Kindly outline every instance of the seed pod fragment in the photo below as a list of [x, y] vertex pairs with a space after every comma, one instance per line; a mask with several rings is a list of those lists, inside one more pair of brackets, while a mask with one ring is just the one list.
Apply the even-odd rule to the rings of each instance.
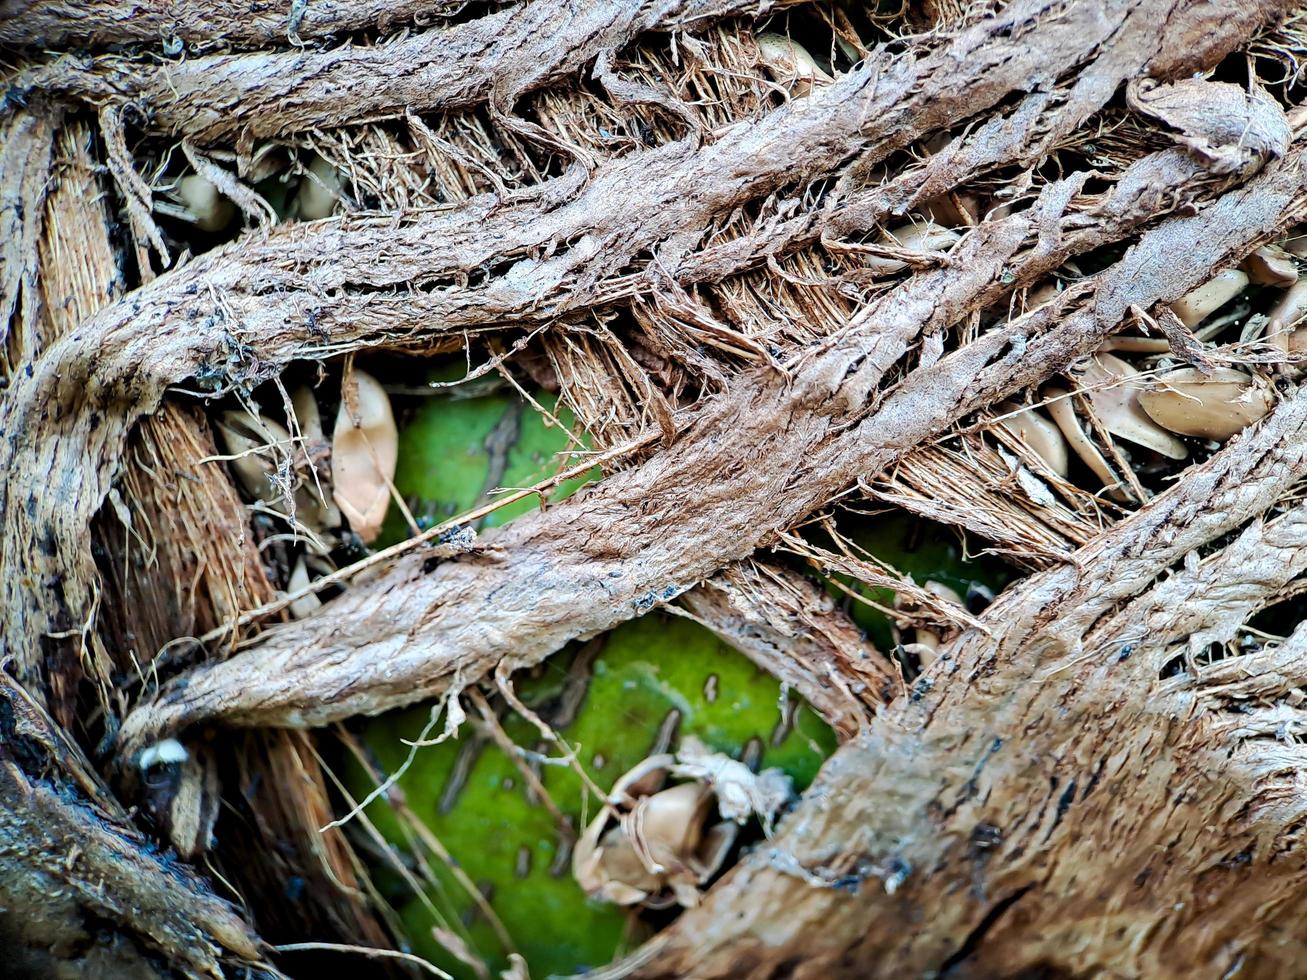
[[[888, 230], [880, 237], [880, 244], [889, 248], [922, 253], [946, 252], [963, 237], [960, 232], [923, 219], [918, 219]], [[896, 274], [908, 267], [908, 263], [900, 259], [886, 256], [870, 258], [865, 265], [873, 274], [887, 276]]]
[[1154, 421], [1173, 432], [1191, 436], [1224, 441], [1267, 414], [1273, 405], [1272, 392], [1247, 373], [1228, 368], [1216, 368], [1209, 376], [1196, 369], [1186, 368], [1169, 372], [1156, 380], [1154, 389], [1141, 392], [1139, 399], [1142, 407]]
[[1109, 353], [1099, 352], [1092, 357], [1083, 379], [1092, 386], [1087, 392], [1088, 399], [1099, 419], [1110, 434], [1153, 450], [1173, 459], [1183, 459], [1189, 454], [1185, 445], [1151, 419], [1140, 404], [1139, 397], [1144, 388], [1140, 382], [1133, 380], [1139, 374], [1131, 365]]
[[1043, 417], [1036, 409], [1008, 402], [998, 405], [998, 410], [1008, 417], [1002, 419], [1000, 424], [1043, 460], [1053, 472], [1062, 477], [1067, 475], [1069, 467], [1068, 445], [1065, 438], [1056, 426]]
[[229, 462], [237, 481], [248, 497], [284, 512], [286, 505], [282, 488], [277, 479], [278, 472], [277, 453], [289, 453], [291, 444], [291, 437], [284, 427], [273, 421], [262, 418], [255, 420], [246, 412], [231, 410], [222, 413], [214, 422], [215, 432], [231, 458]]
[[1249, 283], [1248, 274], [1238, 269], [1227, 269], [1171, 304], [1172, 310], [1187, 327], [1194, 328], [1208, 316], [1242, 292]]
[[1268, 341], [1286, 353], [1299, 354], [1307, 352], [1307, 331], [1301, 323], [1307, 312], [1307, 280], [1301, 280], [1286, 291], [1270, 313], [1266, 330], [1266, 336]]
[[328, 217], [333, 213], [341, 195], [342, 180], [339, 173], [334, 166], [321, 156], [315, 154], [301, 180], [296, 196], [296, 213], [304, 220], [317, 220]]
[[376, 379], [362, 371], [355, 369], [346, 374], [342, 384], [342, 398], [333, 434], [332, 467], [333, 498], [352, 528], [366, 544], [375, 541], [390, 503], [390, 487], [397, 463], [398, 435], [388, 395]]
[[1248, 276], [1251, 282], [1258, 285], [1285, 287], [1291, 286], [1297, 282], [1299, 277], [1297, 265], [1289, 254], [1276, 246], [1265, 246], [1258, 249], [1242, 261], [1240, 267]]
[[822, 69], [804, 47], [787, 37], [773, 33], [762, 33], [756, 39], [760, 62], [775, 81], [786, 87], [795, 96], [802, 97], [809, 94], [814, 85], [831, 83], [831, 76]]
[[[1105, 486], [1117, 488], [1120, 482], [1116, 474], [1099, 449], [1088, 436], [1076, 415], [1072, 398], [1067, 391], [1057, 388], [1047, 388], [1045, 393], [1049, 399], [1048, 412], [1066, 439], [1069, 446], [1102, 482]], [[1113, 495], [1122, 496], [1118, 488]]]
[[167, 209], [166, 213], [190, 222], [203, 231], [210, 232], [221, 231], [230, 225], [236, 213], [236, 208], [232, 201], [220, 193], [214, 184], [202, 177], [192, 174], [180, 178], [177, 182], [174, 194], [183, 207], [179, 210]]

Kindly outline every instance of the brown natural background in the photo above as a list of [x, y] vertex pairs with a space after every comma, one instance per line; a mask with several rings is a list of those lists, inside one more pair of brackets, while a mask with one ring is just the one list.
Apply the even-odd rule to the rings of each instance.
[[[1294, 976], [1307, 955], [1306, 634], [1296, 615], [1307, 563], [1307, 408], [1295, 311], [1231, 345], [1211, 340], [1184, 311], [1197, 288], [1277, 242], [1290, 254], [1307, 210], [1304, 92], [1307, 8], [1290, 0], [932, 0], [896, 5], [710, 0], [486, 3], [1, 0], [0, 42], [6, 49], [0, 157], [0, 939], [8, 967], [30, 976], [299, 976], [319, 969], [408, 969], [406, 960], [341, 950], [394, 949], [398, 935], [350, 835], [325, 827], [342, 809], [318, 751], [350, 719], [425, 700], [479, 697], [563, 647], [665, 605], [690, 613], [805, 697], [843, 741], [779, 831], [609, 976]], [[327, 601], [305, 619], [289, 614], [288, 569], [258, 550], [240, 490], [216, 457], [213, 404], [319, 362], [335, 371], [363, 356], [451, 353], [556, 393], [589, 432], [602, 482], [475, 541], [446, 525], [313, 582]], [[1239, 368], [1265, 392], [1265, 409], [1153, 485], [1096, 429], [1118, 487], [1056, 474], [1002, 417], [1083, 382], [1086, 359], [1125, 336], [1145, 338], [1180, 366]], [[848, 505], [892, 507], [966, 530], [1021, 573], [990, 607], [974, 615], [866, 557], [818, 546], [798, 531]], [[875, 649], [797, 567], [803, 563], [899, 592], [906, 623], [939, 641], [931, 665]], [[332, 161], [344, 183], [334, 216], [286, 223], [251, 189], [255, 153], [267, 143]], [[234, 241], [185, 240], [157, 216], [165, 152], [210, 180], [243, 215]], [[190, 754], [165, 787], [141, 779], [141, 755], [175, 737]], [[824, 69], [778, 60], [766, 37], [804, 42]], [[883, 234], [929, 218], [947, 236], [915, 245]], [[1258, 640], [1248, 624], [1269, 609], [1288, 622], [1283, 634]], [[280, 900], [288, 878], [306, 881], [304, 903]], [[245, 828], [207, 846], [215, 819]], [[292, 945], [334, 944], [316, 960]]]

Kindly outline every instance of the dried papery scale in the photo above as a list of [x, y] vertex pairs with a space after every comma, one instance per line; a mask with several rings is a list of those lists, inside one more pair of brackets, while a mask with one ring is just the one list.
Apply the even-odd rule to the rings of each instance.
[[236, 216], [237, 210], [232, 201], [221, 193], [215, 185], [203, 177], [195, 174], [189, 174], [179, 178], [169, 193], [176, 203], [160, 200], [156, 201], [154, 207], [157, 212], [185, 221], [206, 232], [219, 232], [227, 228]]
[[[742, 824], [755, 815], [769, 826], [791, 794], [788, 779], [772, 769], [756, 774], [740, 762], [707, 751], [697, 739], [687, 739], [677, 754], [653, 755], [615, 781], [602, 812], [586, 827], [573, 852], [571, 872], [588, 895], [618, 904], [662, 908], [674, 903], [686, 908], [698, 905], [701, 888], [720, 870]], [[668, 777], [691, 777], [690, 781], [667, 785]]]
[[759, 60], [770, 76], [793, 97], [804, 97], [810, 93], [814, 85], [828, 84], [832, 80], [830, 75], [820, 67], [809, 51], [791, 38], [776, 33], [763, 33], [756, 36]]
[[1173, 311], [1187, 327], [1195, 328], [1210, 315], [1240, 294], [1249, 283], [1248, 274], [1239, 269], [1227, 269], [1170, 305]]
[[1296, 355], [1307, 351], [1307, 344], [1302, 327], [1303, 318], [1307, 315], [1307, 280], [1300, 280], [1288, 289], [1270, 312], [1266, 329], [1267, 340], [1286, 353]]
[[[946, 253], [961, 237], [959, 232], [924, 218], [918, 218], [907, 223], [886, 230], [879, 242], [886, 248], [897, 252], [918, 253], [921, 260], [927, 260], [942, 253]], [[877, 276], [892, 276], [908, 268], [908, 261], [894, 258], [881, 258], [870, 261], [865, 268]]]
[[1160, 374], [1151, 380], [1149, 388], [1139, 393], [1138, 400], [1144, 411], [1161, 426], [1178, 434], [1206, 439], [1225, 441], [1265, 416], [1274, 405], [1274, 394], [1266, 383], [1242, 371], [1229, 368], [1216, 368], [1208, 372], [1197, 369], [1180, 369]]
[[1294, 285], [1299, 279], [1298, 267], [1291, 254], [1277, 246], [1265, 246], [1258, 249], [1243, 262], [1240, 267], [1248, 276], [1251, 283], [1258, 285], [1276, 286], [1282, 288]]
[[301, 177], [291, 214], [304, 220], [317, 220], [328, 217], [334, 212], [342, 194], [342, 179], [336, 167], [322, 156], [314, 154]]
[[331, 458], [333, 499], [354, 532], [366, 543], [372, 542], [379, 532], [389, 506], [398, 450], [398, 434], [388, 395], [381, 383], [369, 374], [357, 369], [347, 369], [342, 382], [342, 395], [333, 433]]
[[[294, 567], [287, 581], [286, 592], [291, 593], [297, 593], [306, 589], [309, 585], [311, 580], [305, 560], [303, 556], [297, 559]], [[291, 614], [296, 618], [301, 619], [311, 615], [321, 607], [322, 601], [312, 592], [292, 602], [289, 607]]]
[[1004, 402], [995, 407], [1002, 413], [1001, 424], [1044, 462], [1053, 473], [1064, 478], [1067, 474], [1069, 466], [1068, 446], [1065, 438], [1054, 424], [1047, 419], [1034, 406], [1022, 407], [1010, 402]]
[[1109, 433], [1172, 459], [1183, 459], [1189, 454], [1185, 445], [1156, 424], [1143, 409], [1139, 400], [1143, 385], [1135, 380], [1140, 373], [1127, 362], [1109, 353], [1099, 352], [1091, 358], [1080, 376], [1086, 388], [1086, 397]]
[[1048, 411], [1071, 449], [1089, 468], [1108, 491], [1109, 495], [1116, 499], [1128, 499], [1121, 479], [1090, 436], [1077, 416], [1074, 400], [1076, 396], [1069, 391], [1055, 386], [1049, 386], [1043, 389]]
[[214, 420], [215, 429], [229, 456], [228, 462], [239, 485], [250, 499], [284, 511], [290, 507], [289, 462], [293, 445], [290, 433], [279, 423], [261, 416], [253, 416], [245, 410], [227, 410]]
[[[929, 668], [937, 659], [941, 643], [941, 633], [937, 630], [920, 627], [916, 627], [908, 632], [903, 645], [904, 651], [917, 657], [922, 670]], [[923, 586], [927, 592], [960, 608], [964, 606], [963, 598], [954, 589], [940, 582], [926, 581]]]

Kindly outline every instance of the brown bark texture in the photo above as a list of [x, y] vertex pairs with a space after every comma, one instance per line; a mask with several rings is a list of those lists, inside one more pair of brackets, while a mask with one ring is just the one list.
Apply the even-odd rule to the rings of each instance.
[[143, 0], [127, 3], [68, 0], [8, 0], [0, 6], [0, 43], [26, 47], [95, 47], [132, 44], [159, 45], [177, 38], [195, 51], [215, 47], [249, 47], [311, 39], [373, 28], [383, 31], [411, 24], [423, 25], [457, 13], [465, 4], [460, 0], [366, 0], [359, 2], [304, 3], [293, 0], [254, 4], [230, 1], [198, 4], [185, 0]]
[[[1307, 115], [1257, 82], [1204, 74], [1291, 40], [1302, 11], [1291, 0], [1052, 0], [924, 5], [934, 29], [885, 40], [828, 83], [781, 84], [765, 71], [755, 23], [792, 3], [722, 0], [608, 2], [282, 4], [13, 0], [0, 6], [0, 42], [23, 48], [0, 118], [0, 796], [0, 937], [34, 975], [276, 975], [266, 942], [321, 935], [372, 947], [389, 939], [348, 838], [336, 827], [312, 729], [498, 683], [577, 641], [662, 607], [700, 621], [809, 701], [843, 744], [782, 824], [654, 940], [606, 975], [741, 976], [1292, 975], [1305, 952], [1301, 716], [1307, 629], [1223, 660], [1257, 615], [1298, 596], [1307, 567], [1307, 402], [1296, 361], [1252, 343], [1274, 381], [1274, 410], [1135, 508], [1067, 484], [1057, 497], [1018, 479], [1023, 450], [994, 420], [1002, 404], [1076, 372], [1116, 332], [1166, 325], [1173, 355], [1203, 349], [1169, 306], [1307, 219]], [[298, 365], [382, 352], [423, 355], [475, 347], [548, 380], [594, 438], [602, 481], [478, 538], [429, 533], [328, 577], [345, 588], [310, 617], [292, 620], [275, 564], [256, 546], [247, 509], [221, 465], [202, 401], [249, 391]], [[382, 205], [316, 221], [247, 228], [237, 240], [156, 270], [145, 246], [168, 253], [136, 151], [178, 140], [235, 164], [225, 186], [239, 202], [255, 145], [394, 148], [348, 171]], [[1029, 573], [974, 616], [874, 560], [813, 545], [800, 530], [850, 499], [895, 506], [972, 533]], [[945, 637], [936, 660], [908, 681], [894, 652], [874, 649], [827, 593], [795, 569], [803, 563], [898, 593], [904, 617]], [[886, 246], [882, 229], [976, 187], [1007, 187], [1006, 204], [966, 217], [948, 256]], [[191, 793], [140, 785], [142, 754], [178, 738]], [[303, 877], [313, 897], [295, 909], [227, 902]], [[616, 147], [596, 120], [637, 109], [649, 121], [639, 141]], [[257, 832], [224, 849], [217, 794]], [[405, 185], [401, 139], [441, 163]], [[1086, 271], [1040, 302], [1032, 291], [1069, 264]], [[1060, 166], [1072, 148], [1095, 166]]]

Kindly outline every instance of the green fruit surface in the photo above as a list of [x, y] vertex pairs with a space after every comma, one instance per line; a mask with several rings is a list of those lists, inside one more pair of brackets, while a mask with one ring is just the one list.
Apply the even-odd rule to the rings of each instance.
[[[515, 690], [545, 720], [557, 721], [562, 702], [584, 690], [580, 707], [557, 730], [591, 780], [603, 790], [648, 755], [670, 713], [679, 713], [678, 736], [695, 735], [713, 749], [739, 757], [752, 739], [762, 745], [761, 767], [779, 767], [792, 776], [797, 790], [806, 787], [835, 746], [834, 734], [808, 707], [783, 694], [777, 682], [696, 623], [658, 611], [619, 627], [585, 647], [573, 644], [536, 669], [515, 674]], [[535, 978], [603, 965], [651, 934], [650, 917], [587, 898], [572, 878], [553, 816], [529, 792], [519, 766], [476, 727], [476, 709], [463, 702], [469, 717], [454, 740], [420, 749], [398, 784], [406, 804], [483, 894]], [[572, 464], [567, 433], [546, 423], [511, 391], [500, 390], [469, 398], [430, 397], [403, 413], [396, 483], [422, 528], [484, 503], [493, 487], [525, 487]], [[403, 920], [413, 950], [458, 977], [474, 974], [445, 950], [432, 928], [455, 934], [494, 969], [506, 967], [508, 950], [467, 891], [439, 857], [421, 844], [383, 798], [365, 812], [407, 868], [407, 877], [373, 854], [372, 876]], [[905, 544], [908, 524], [877, 519], [856, 527], [857, 541], [922, 580], [932, 577], [962, 590], [979, 574], [963, 563], [951, 538]], [[504, 732], [524, 753], [545, 755], [553, 761], [534, 766], [552, 801], [580, 829], [596, 813], [596, 800], [573, 767], [559, 762], [564, 746], [544, 743], [536, 729], [496, 700]], [[399, 769], [430, 717], [430, 707], [422, 706], [371, 720], [361, 738], [376, 767], [388, 774]], [[888, 625], [880, 614], [855, 604], [850, 610], [882, 645], [888, 640]], [[347, 786], [357, 800], [376, 785], [357, 763], [345, 763]], [[540, 505], [529, 498], [492, 513], [481, 526], [495, 527]], [[407, 537], [407, 523], [392, 507], [379, 547]], [[567, 427], [575, 420], [549, 396], [536, 398]], [[550, 500], [562, 499], [587, 481], [577, 478], [551, 492]], [[414, 894], [425, 862], [432, 877]], [[450, 786], [456, 771], [463, 772], [455, 792]]]

